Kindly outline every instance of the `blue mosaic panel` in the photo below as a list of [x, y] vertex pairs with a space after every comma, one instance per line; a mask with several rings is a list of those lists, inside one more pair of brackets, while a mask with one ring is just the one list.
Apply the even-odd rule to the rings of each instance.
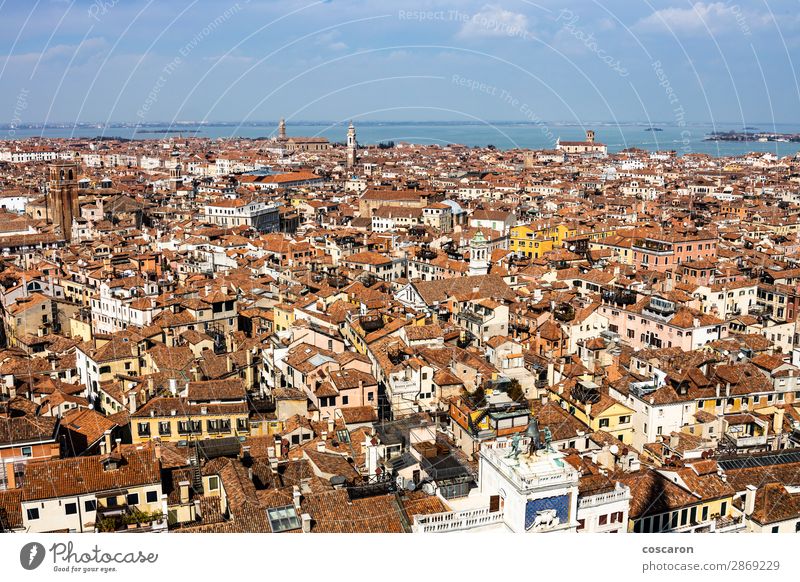
[[528, 530], [532, 528], [536, 522], [537, 517], [541, 515], [542, 519], [546, 524], [554, 511], [560, 525], [569, 522], [569, 516], [570, 502], [569, 495], [557, 496], [527, 501], [525, 513], [525, 529]]

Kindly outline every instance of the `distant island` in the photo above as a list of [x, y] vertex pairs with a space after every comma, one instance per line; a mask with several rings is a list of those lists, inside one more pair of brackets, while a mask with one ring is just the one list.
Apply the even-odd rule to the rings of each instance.
[[644, 131], [659, 132], [663, 131], [663, 129], [655, 127], [649, 127], [644, 130]]
[[136, 128], [136, 133], [147, 134], [161, 134], [184, 133], [198, 133], [203, 131], [199, 128], [167, 129], [140, 129]]
[[705, 136], [704, 141], [746, 142], [800, 142], [800, 133], [753, 132], [751, 131], [728, 131], [726, 132], [713, 132]]

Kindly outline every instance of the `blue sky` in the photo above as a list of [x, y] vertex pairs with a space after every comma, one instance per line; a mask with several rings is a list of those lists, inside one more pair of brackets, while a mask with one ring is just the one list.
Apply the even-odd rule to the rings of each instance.
[[0, 122], [273, 120], [282, 116], [298, 120], [558, 120], [570, 122], [609, 121], [789, 123], [799, 122], [800, 16], [797, 1], [757, 0], [736, 3], [645, 0], [454, 2], [353, 0], [308, 1], [210, 0], [0, 0]]

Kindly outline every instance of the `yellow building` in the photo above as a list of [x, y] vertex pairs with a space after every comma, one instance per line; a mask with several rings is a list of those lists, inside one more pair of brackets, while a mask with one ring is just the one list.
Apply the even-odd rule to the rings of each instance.
[[631, 505], [628, 530], [636, 533], [733, 531], [742, 527], [742, 521], [736, 518], [733, 502], [734, 489], [719, 477], [717, 463], [712, 460], [702, 460], [680, 467], [655, 469], [649, 468], [624, 475], [620, 480], [630, 488], [635, 501]]
[[635, 411], [600, 391], [598, 386], [589, 380], [571, 380], [559, 384], [550, 388], [550, 399], [554, 401], [576, 418], [588, 426], [594, 431], [604, 431], [617, 438], [621, 443], [628, 444], [633, 443], [633, 429], [632, 416]]
[[275, 331], [282, 331], [290, 328], [295, 321], [294, 307], [286, 304], [278, 304], [274, 306], [274, 327]]
[[236, 436], [249, 436], [250, 432], [248, 417], [248, 407], [246, 402], [194, 403], [190, 403], [188, 399], [179, 397], [155, 397], [131, 415], [131, 434], [134, 445], [147, 442], [156, 437], [168, 442], [177, 442], [192, 439], [202, 440]]
[[509, 248], [514, 253], [532, 258], [538, 258], [547, 252], [552, 251], [554, 244], [552, 239], [546, 237], [541, 232], [536, 230], [530, 225], [518, 225], [510, 229], [509, 240]]

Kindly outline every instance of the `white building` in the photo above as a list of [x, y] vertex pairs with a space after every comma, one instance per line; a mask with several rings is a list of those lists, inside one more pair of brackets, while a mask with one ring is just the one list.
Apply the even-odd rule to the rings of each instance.
[[276, 232], [280, 229], [279, 205], [253, 199], [247, 200], [239, 198], [233, 199], [226, 198], [204, 206], [203, 210], [207, 221], [222, 227], [245, 226], [254, 228], [262, 232]]
[[159, 293], [157, 284], [152, 282], [143, 282], [143, 286], [126, 286], [116, 285], [112, 288], [108, 283], [102, 283], [99, 288], [99, 295], [91, 300], [92, 325], [95, 333], [112, 333], [126, 329], [130, 325], [141, 327], [148, 325], [152, 322], [154, 312], [153, 303], [149, 296], [155, 296]]
[[578, 492], [579, 472], [565, 462], [563, 454], [547, 450], [540, 450], [530, 454], [526, 453], [529, 438], [525, 437], [519, 440], [521, 453], [514, 459], [512, 441], [506, 438], [500, 438], [495, 441], [485, 443], [481, 446], [479, 466], [479, 491], [465, 500], [472, 506], [458, 509], [458, 501], [449, 500], [455, 511], [424, 516], [415, 516], [412, 530], [416, 532], [437, 532], [484, 529], [501, 529], [518, 533], [526, 532], [537, 533], [564, 531], [575, 532], [578, 526]]
[[625, 533], [627, 529], [631, 496], [630, 487], [619, 482], [612, 486], [595, 491], [586, 492], [581, 494], [578, 505], [577, 518], [579, 524], [578, 533]]

